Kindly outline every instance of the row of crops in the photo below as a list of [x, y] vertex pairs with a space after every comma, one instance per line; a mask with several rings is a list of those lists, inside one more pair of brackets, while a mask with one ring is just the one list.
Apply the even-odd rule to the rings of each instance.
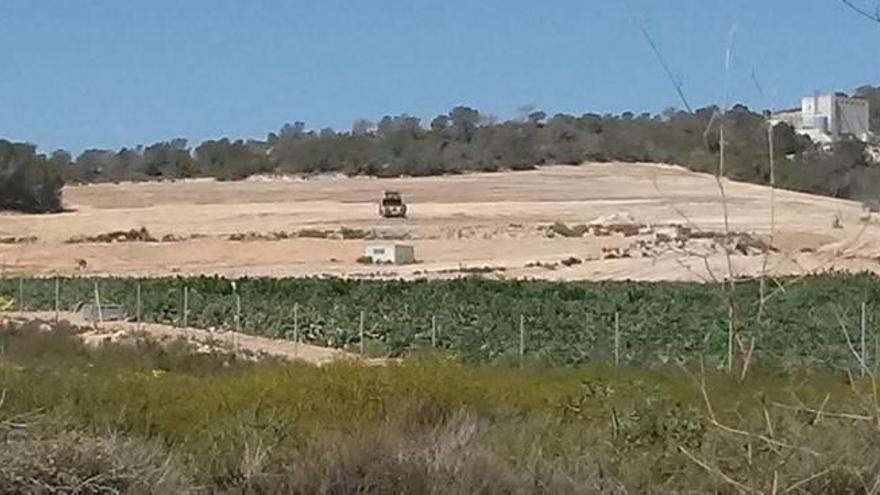
[[[471, 361], [492, 361], [519, 357], [521, 346], [528, 358], [565, 365], [613, 359], [615, 348], [615, 318], [619, 321], [618, 357], [622, 363], [654, 364], [676, 360], [706, 359], [710, 363], [723, 363], [727, 354], [729, 315], [722, 286], [692, 283], [491, 281], [477, 278], [442, 281], [359, 281], [315, 278], [307, 279], [237, 278], [235, 292], [230, 281], [219, 277], [169, 278], [67, 278], [58, 280], [60, 306], [65, 310], [94, 299], [96, 282], [102, 300], [123, 305], [129, 315], [135, 316], [139, 286], [143, 320], [180, 325], [183, 318], [183, 294], [186, 287], [189, 326], [230, 329], [236, 326], [236, 292], [241, 302], [240, 325], [243, 331], [279, 338], [293, 338], [295, 328], [302, 340], [322, 345], [347, 348], [360, 342], [359, 321], [364, 314], [364, 332], [369, 349], [391, 355], [402, 355], [432, 345], [432, 319], [436, 324], [436, 345]], [[867, 303], [867, 339], [871, 361], [878, 341], [875, 314], [880, 308], [880, 279], [870, 275], [825, 274], [774, 283], [760, 319], [758, 315], [758, 281], [738, 282], [734, 296], [738, 325], [756, 337], [755, 359], [772, 363], [803, 361], [834, 367], [856, 368], [856, 364], [842, 328], [848, 328], [856, 345], [860, 345], [861, 304]], [[14, 297], [19, 308], [50, 311], [55, 305], [55, 279], [6, 279], [0, 280], [0, 296]]]

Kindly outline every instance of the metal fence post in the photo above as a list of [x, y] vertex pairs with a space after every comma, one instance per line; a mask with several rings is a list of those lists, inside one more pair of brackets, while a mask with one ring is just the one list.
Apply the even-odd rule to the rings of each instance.
[[614, 358], [615, 366], [618, 367], [619, 365], [620, 333], [620, 325], [619, 312], [615, 312], [614, 321]]
[[141, 284], [139, 280], [136, 285], [136, 328], [139, 332], [141, 328], [142, 316], [142, 311], [141, 288]]
[[94, 283], [94, 295], [98, 318], [99, 323], [103, 323], [104, 319], [103, 318], [103, 314], [102, 310], [100, 297], [98, 283], [96, 280]]
[[866, 302], [862, 302], [861, 306], [860, 331], [860, 355], [861, 361], [860, 366], [861, 372], [861, 376], [865, 376], [868, 370], [867, 365], [867, 355], [866, 332]]
[[362, 357], [365, 352], [364, 329], [364, 320], [365, 316], [363, 311], [361, 311], [360, 314], [359, 326], [360, 344], [360, 353]]
[[54, 283], [54, 299], [55, 323], [58, 324], [60, 319], [60, 280], [56, 275]]
[[728, 372], [732, 372], [733, 368], [733, 362], [734, 328], [733, 307], [729, 305], [728, 310], [728, 324], [727, 359], [727, 364]]
[[188, 287], [184, 285], [183, 292], [183, 309], [182, 326], [187, 329], [188, 325]]
[[238, 335], [241, 331], [241, 300], [240, 295], [236, 289], [235, 298], [236, 307], [235, 322], [235, 331], [233, 335], [233, 352], [237, 353], [238, 341]]
[[298, 323], [299, 318], [298, 303], [294, 303], [294, 338], [295, 346], [294, 357], [297, 358], [299, 357], [299, 321]]

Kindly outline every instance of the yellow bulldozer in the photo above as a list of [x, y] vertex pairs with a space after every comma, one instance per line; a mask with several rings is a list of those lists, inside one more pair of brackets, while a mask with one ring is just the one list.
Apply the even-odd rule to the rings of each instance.
[[385, 218], [405, 218], [407, 213], [407, 205], [403, 202], [402, 195], [396, 191], [385, 191], [383, 196], [379, 204], [379, 215]]

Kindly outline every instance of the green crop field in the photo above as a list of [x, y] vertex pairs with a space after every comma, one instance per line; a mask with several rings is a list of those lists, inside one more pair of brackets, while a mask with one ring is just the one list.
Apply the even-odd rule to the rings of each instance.
[[[573, 365], [614, 359], [615, 313], [619, 319], [619, 360], [626, 364], [652, 364], [703, 359], [713, 366], [726, 360], [729, 318], [724, 288], [719, 285], [691, 283], [490, 281], [473, 277], [448, 281], [356, 281], [333, 279], [291, 279], [245, 278], [236, 280], [242, 309], [240, 326], [244, 331], [278, 338], [293, 338], [295, 329], [304, 341], [335, 347], [354, 347], [359, 341], [359, 318], [363, 311], [368, 351], [379, 354], [401, 357], [432, 345], [432, 319], [436, 322], [437, 346], [473, 363], [519, 359], [521, 322], [525, 359], [557, 365]], [[870, 275], [827, 274], [773, 282], [767, 291], [770, 296], [758, 319], [758, 281], [740, 281], [735, 288], [736, 327], [755, 340], [755, 359], [766, 364], [799, 362], [835, 368], [857, 368], [843, 328], [858, 346], [861, 303], [867, 303], [867, 353], [872, 363], [877, 340], [875, 301], [880, 297], [880, 279]], [[93, 301], [96, 282], [103, 301], [122, 304], [132, 318], [137, 312], [137, 286], [141, 287], [143, 320], [175, 324], [182, 323], [185, 286], [188, 293], [188, 324], [193, 327], [235, 328], [236, 297], [229, 279], [198, 276], [194, 278], [71, 278], [59, 280], [61, 308], [70, 309], [80, 302]], [[55, 279], [5, 279], [0, 282], [0, 294], [15, 298], [19, 306], [31, 310], [50, 310], [54, 307]]]

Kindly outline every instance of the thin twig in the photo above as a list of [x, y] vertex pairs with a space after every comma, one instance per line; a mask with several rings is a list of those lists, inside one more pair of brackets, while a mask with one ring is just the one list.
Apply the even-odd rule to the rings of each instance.
[[712, 466], [693, 455], [688, 450], [681, 446], [677, 447], [681, 452], [697, 465], [701, 467], [709, 473], [717, 476], [727, 483], [735, 487], [741, 491], [749, 493], [755, 493], [749, 487], [742, 483], [737, 481], [726, 474], [717, 467]]
[[701, 375], [699, 381], [685, 370], [688, 375], [697, 382], [708, 413], [710, 423], [717, 428], [729, 433], [748, 438], [762, 441], [769, 446], [801, 451], [819, 457], [820, 453], [804, 447], [797, 447], [771, 438], [762, 434], [756, 434], [728, 426], [718, 421], [711, 403], [708, 393], [708, 389], [705, 382], [705, 372], [703, 363], [701, 361]]
[[869, 379], [871, 384], [874, 413], [874, 419], [879, 429], [880, 427], [880, 390], [878, 390], [878, 385], [876, 376], [867, 364], [860, 353], [856, 350], [848, 331], [839, 311], [834, 311], [846, 339], [848, 347], [856, 359], [864, 373]]
[[828, 474], [831, 470], [831, 468], [827, 468], [823, 470], [812, 475], [793, 484], [786, 489], [783, 493], [788, 493], [798, 489], [802, 486], [812, 481]]
[[880, 5], [875, 13], [872, 13], [856, 5], [850, 0], [841, 0], [845, 5], [855, 12], [868, 19], [874, 22], [880, 23]]
[[768, 151], [770, 171], [770, 230], [768, 240], [765, 244], [762, 265], [760, 284], [760, 303], [758, 311], [758, 320], [761, 321], [765, 308], [766, 298], [765, 286], [767, 275], [767, 268], [770, 252], [775, 239], [775, 194], [776, 190], [775, 169], [775, 154], [773, 136], [773, 131], [774, 127], [768, 117]]
[[815, 414], [817, 418], [824, 416], [824, 417], [862, 421], [871, 421], [874, 419], [870, 416], [846, 413], [832, 412], [826, 411], [819, 409], [815, 409], [803, 406], [793, 406], [777, 402], [772, 402], [771, 405], [780, 408], [800, 412], [805, 412]]
[[[729, 72], [732, 54], [733, 42], [737, 27], [733, 26], [730, 31], [725, 56], [724, 100], [720, 112], [719, 134], [719, 165], [715, 179], [721, 197], [723, 217], [725, 243], [723, 245], [728, 274], [728, 303], [731, 331], [735, 338], [738, 334], [736, 322], [737, 316], [734, 300], [735, 284], [735, 277], [729, 243], [730, 235], [730, 222], [728, 201], [723, 181], [725, 169], [725, 154], [726, 150], [725, 127], [725, 117], [727, 109]], [[730, 362], [731, 371], [734, 368]]]
[[688, 102], [686, 97], [682, 89], [682, 84], [674, 75], [670, 67], [665, 58], [650, 35], [647, 29], [642, 22], [639, 22], [639, 27], [647, 42], [653, 51], [656, 57], [660, 63], [687, 111], [693, 113], [692, 109]]

